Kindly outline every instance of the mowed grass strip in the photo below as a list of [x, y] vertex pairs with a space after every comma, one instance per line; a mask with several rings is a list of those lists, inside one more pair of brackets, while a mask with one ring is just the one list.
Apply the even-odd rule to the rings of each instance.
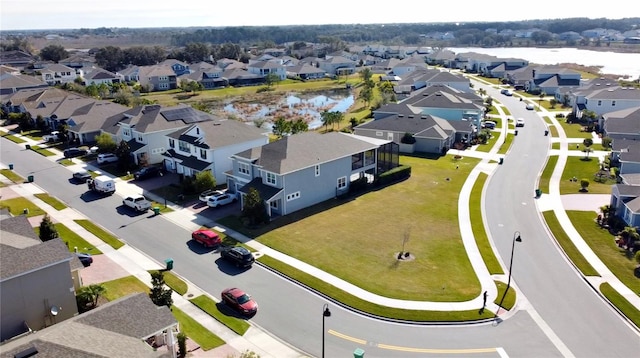
[[560, 245], [567, 256], [585, 276], [599, 276], [599, 274], [584, 257], [579, 251], [560, 224], [557, 217], [553, 211], [543, 211], [544, 220], [555, 238]]
[[25, 178], [22, 177], [16, 173], [12, 170], [8, 169], [0, 169], [0, 174], [4, 176], [8, 179], [12, 181], [14, 183], [21, 183], [25, 182]]
[[88, 220], [84, 219], [77, 219], [79, 220], [74, 220], [75, 222], [100, 239], [104, 242], [111, 246], [117, 250], [125, 244], [116, 237], [94, 223]]
[[606, 282], [600, 285], [599, 289], [606, 298], [617, 308], [629, 319], [638, 327], [640, 327], [640, 311], [623, 296], [608, 283]]
[[172, 306], [171, 310], [174, 316], [180, 325], [180, 330], [193, 340], [205, 351], [224, 345], [226, 342], [203, 326], [181, 310], [177, 306]]
[[600, 227], [595, 221], [597, 214], [592, 211], [567, 211], [567, 214], [581, 236], [589, 246], [610, 270], [617, 277], [628, 287], [635, 293], [640, 293], [640, 280], [634, 276], [634, 269], [637, 265], [631, 253], [618, 247], [615, 242], [614, 236], [606, 229]]
[[25, 208], [27, 212], [25, 216], [30, 217], [44, 215], [46, 212], [37, 206], [32, 202], [26, 198], [22, 197], [18, 197], [5, 200], [0, 200], [0, 208], [7, 208], [13, 216], [25, 215]]
[[56, 198], [51, 196], [47, 193], [37, 193], [33, 195], [38, 198], [55, 209], [59, 211], [64, 209], [68, 207], [67, 206]]
[[[550, 179], [557, 164], [558, 156], [554, 155], [555, 156], [548, 156], [546, 165], [539, 179], [538, 187], [540, 188], [543, 193], [549, 193]], [[559, 143], [554, 143], [557, 144]]]
[[482, 172], [477, 178], [471, 193], [469, 205], [471, 222], [474, 237], [479, 250], [490, 274], [505, 274], [501, 266], [495, 255], [492, 247], [489, 241], [484, 225], [482, 214], [482, 192], [488, 176]]
[[[401, 164], [412, 166], [412, 176], [406, 180], [359, 196], [335, 206], [274, 229], [257, 237], [259, 242], [317, 267], [373, 293], [398, 299], [449, 302], [465, 301], [477, 296], [480, 290], [480, 285], [462, 244], [458, 223], [458, 198], [462, 186], [472, 168], [478, 163], [478, 159], [468, 158], [455, 160], [449, 155], [435, 160], [401, 155]], [[402, 249], [405, 236], [410, 238], [403, 248], [416, 259], [400, 262], [395, 258]]]
[[[67, 246], [70, 252], [75, 252], [75, 248], [77, 248], [79, 252], [83, 252], [95, 255], [101, 254], [102, 252], [94, 246], [85, 240], [62, 223], [55, 223], [54, 225], [58, 233], [59, 237]], [[36, 235], [39, 236], [40, 230], [39, 226], [34, 228]]]
[[241, 336], [245, 334], [250, 327], [249, 323], [242, 319], [227, 315], [220, 311], [219, 306], [220, 303], [216, 303], [213, 299], [205, 295], [201, 295], [197, 297], [189, 300], [189, 301], [214, 318]]

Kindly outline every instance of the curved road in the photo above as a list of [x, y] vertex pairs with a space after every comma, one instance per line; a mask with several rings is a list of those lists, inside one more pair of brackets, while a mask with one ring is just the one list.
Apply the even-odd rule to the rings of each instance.
[[[519, 230], [524, 241], [516, 246], [512, 285], [516, 285], [527, 298], [518, 304], [523, 309], [499, 324], [490, 323], [464, 326], [427, 326], [393, 323], [370, 318], [330, 303], [332, 315], [325, 320], [327, 332], [325, 336], [326, 357], [351, 356], [355, 348], [364, 348], [367, 357], [391, 357], [455, 355], [488, 357], [507, 356], [554, 357], [568, 356], [587, 357], [630, 357], [637, 353], [640, 343], [637, 333], [631, 329], [597, 296], [565, 260], [547, 233], [536, 208], [533, 196], [536, 180], [545, 160], [549, 137], [543, 137], [543, 122], [514, 98], [501, 98], [516, 116], [527, 118], [527, 125], [521, 129], [505, 162], [490, 179], [486, 191], [486, 218], [491, 236], [504, 262], [508, 261], [514, 231]], [[261, 310], [252, 321], [308, 354], [319, 356], [321, 351], [322, 329], [322, 306], [327, 300], [259, 266], [243, 272], [220, 262], [216, 253], [189, 247], [189, 231], [162, 217], [145, 214], [136, 216], [121, 208], [121, 198], [117, 195], [96, 200], [85, 195], [85, 186], [69, 184], [70, 170], [7, 140], [2, 140], [2, 163], [15, 163], [15, 171], [25, 177], [33, 173], [37, 184], [92, 220], [99, 223], [128, 243], [159, 262], [171, 256], [176, 264], [174, 271], [214, 296], [227, 286], [251, 287], [251, 293], [260, 302]], [[490, 94], [498, 98], [497, 91], [487, 88]]]

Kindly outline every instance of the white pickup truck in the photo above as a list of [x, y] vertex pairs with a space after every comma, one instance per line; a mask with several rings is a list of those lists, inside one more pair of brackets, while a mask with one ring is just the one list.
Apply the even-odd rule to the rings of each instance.
[[140, 195], [136, 196], [134, 196], [128, 197], [123, 200], [123, 205], [131, 208], [139, 212], [144, 212], [148, 211], [151, 207], [151, 202], [147, 200], [144, 196]]
[[60, 141], [60, 134], [58, 131], [54, 131], [49, 134], [43, 136], [42, 138], [44, 142], [56, 142]]

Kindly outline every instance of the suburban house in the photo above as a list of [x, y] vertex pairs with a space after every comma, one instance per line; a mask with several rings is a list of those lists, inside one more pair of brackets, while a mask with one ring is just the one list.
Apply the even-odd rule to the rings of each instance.
[[165, 162], [164, 154], [168, 149], [166, 135], [196, 123], [211, 121], [215, 118], [208, 113], [197, 110], [185, 104], [181, 104], [171, 107], [164, 107], [160, 105], [147, 105], [135, 107], [107, 118], [103, 123], [101, 130], [112, 135], [116, 142], [125, 141], [129, 145], [135, 164], [143, 166]]
[[456, 54], [452, 51], [443, 49], [441, 50], [435, 51], [431, 53], [426, 55], [425, 58], [426, 62], [430, 65], [438, 65], [452, 68], [455, 62]]
[[439, 86], [447, 86], [460, 92], [473, 92], [469, 79], [461, 75], [435, 69], [421, 68], [404, 74], [394, 86], [394, 92], [398, 94], [410, 94], [415, 91], [426, 87]]
[[511, 71], [506, 71], [506, 81], [516, 89], [520, 89], [529, 92], [540, 91], [550, 95], [556, 93], [560, 88], [567, 87], [576, 87], [580, 85], [581, 79], [580, 73], [560, 66], [534, 66], [531, 65]]
[[44, 69], [40, 70], [42, 80], [52, 86], [61, 84], [72, 83], [79, 77], [83, 77], [83, 73], [81, 71], [79, 72], [75, 69], [70, 67], [59, 64], [48, 64]]
[[320, 79], [325, 77], [325, 71], [309, 64], [300, 62], [298, 65], [286, 67], [287, 77], [292, 78], [299, 78], [305, 80]]
[[399, 165], [398, 145], [388, 140], [375, 139], [337, 132], [322, 134], [314, 132], [305, 132], [285, 137], [277, 141], [232, 155], [233, 171], [226, 176], [229, 190], [246, 195], [252, 188], [257, 190], [266, 205], [269, 217], [286, 215], [324, 201], [347, 193], [352, 182], [361, 178], [370, 179]]
[[178, 88], [177, 76], [172, 67], [168, 65], [155, 65], [151, 66], [143, 66], [139, 67], [138, 80], [141, 85], [148, 88], [149, 91], [164, 91]]
[[150, 358], [175, 358], [178, 347], [176, 337], [179, 332], [179, 326], [169, 307], [155, 305], [146, 293], [135, 293], [101, 305], [94, 309], [64, 321], [58, 321], [54, 324], [36, 332], [32, 332], [2, 345], [1, 358], [29, 357], [102, 357], [125, 358], [131, 357]]
[[454, 64], [455, 68], [463, 69], [468, 72], [477, 73], [487, 77], [500, 78], [504, 78], [507, 71], [511, 71], [528, 66], [529, 62], [523, 59], [504, 58], [500, 58], [490, 55], [471, 52], [466, 53], [460, 53], [456, 55]]
[[[640, 90], [632, 88], [618, 86], [604, 87], [596, 87], [589, 89], [579, 90], [572, 94], [573, 98], [572, 102], [573, 104], [572, 112], [577, 118], [581, 118], [584, 111], [588, 110], [596, 113], [599, 117], [607, 113], [631, 108], [640, 107]], [[598, 124], [603, 125], [603, 123]]]
[[640, 106], [639, 106], [602, 114], [601, 118], [603, 131], [603, 136], [611, 138], [614, 142], [619, 139], [636, 140], [640, 140]]
[[428, 68], [423, 57], [412, 56], [403, 59], [396, 63], [391, 69], [391, 74], [399, 76], [404, 76], [409, 73], [416, 70]]
[[94, 68], [90, 71], [84, 73], [83, 79], [86, 86], [93, 85], [98, 85], [105, 84], [109, 85], [122, 82], [125, 78], [121, 75], [119, 75], [103, 69], [98, 68]]
[[139, 81], [140, 75], [140, 66], [131, 65], [122, 70], [118, 71], [118, 75], [122, 76], [124, 82], [135, 82]]
[[0, 221], [0, 302], [1, 324], [0, 341], [4, 341], [25, 333], [39, 330], [70, 318], [78, 314], [75, 292], [82, 284], [79, 272], [83, 267], [78, 258], [70, 252], [66, 244], [60, 238], [42, 242], [25, 215], [13, 217], [6, 217]]
[[201, 62], [191, 66], [191, 73], [187, 73], [179, 76], [179, 81], [185, 80], [198, 82], [206, 89], [210, 89], [224, 87], [228, 86], [228, 80], [223, 77], [223, 70], [218, 66], [205, 62]]
[[236, 120], [213, 120], [193, 124], [188, 127], [167, 134], [167, 149], [164, 155], [164, 168], [171, 172], [186, 176], [193, 176], [200, 172], [210, 170], [218, 183], [224, 183], [226, 179], [225, 173], [232, 170], [231, 156], [236, 153], [267, 144], [269, 140], [267, 131]]
[[244, 69], [240, 68], [228, 68], [230, 69], [225, 69], [222, 76], [228, 81], [229, 86], [246, 86], [257, 85], [265, 83], [265, 77], [250, 72]]
[[69, 56], [70, 57], [58, 61], [58, 63], [75, 69], [88, 68], [95, 67], [96, 63], [95, 57], [87, 53], [76, 53]]
[[[426, 114], [452, 121], [466, 121], [480, 129], [481, 121], [485, 113], [481, 98], [475, 94], [471, 93], [460, 92], [447, 86], [431, 86], [415, 92], [413, 95], [407, 98], [400, 103], [419, 109], [420, 114]], [[377, 112], [385, 112], [385, 105], [374, 112], [374, 118], [377, 118]]]
[[352, 74], [356, 72], [356, 62], [347, 58], [340, 56], [335, 56], [319, 61], [319, 67], [327, 73], [331, 75], [348, 75]]
[[0, 51], [0, 65], [5, 65], [17, 68], [21, 70], [26, 68], [35, 61], [34, 56], [26, 52], [19, 50], [11, 50], [9, 51]]
[[[44, 88], [50, 87], [47, 83], [33, 76], [18, 74], [8, 71], [2, 71], [0, 74], [0, 96], [2, 104], [7, 103], [4, 99], [6, 95], [9, 95], [17, 92], [23, 89]], [[5, 69], [9, 67], [1, 66]]]
[[285, 68], [278, 59], [271, 60], [250, 62], [247, 67], [247, 71], [252, 74], [262, 77], [266, 77], [268, 75], [273, 75], [277, 76], [281, 80], [286, 79], [286, 70]]
[[185, 62], [174, 59], [167, 59], [157, 65], [162, 66], [166, 66], [170, 67], [176, 76], [180, 76], [184, 74], [190, 73], [190, 71], [189, 64], [185, 63]]
[[621, 184], [617, 184], [612, 187], [612, 191], [610, 205], [615, 211], [615, 215], [623, 220], [627, 226], [636, 227], [640, 226], [640, 186], [636, 183], [635, 185]]

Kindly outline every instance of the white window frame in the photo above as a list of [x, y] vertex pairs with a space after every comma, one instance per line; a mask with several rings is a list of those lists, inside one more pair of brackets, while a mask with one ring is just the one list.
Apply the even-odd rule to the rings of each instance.
[[265, 172], [265, 181], [267, 184], [276, 185], [276, 175], [273, 173], [269, 172]]
[[249, 164], [240, 162], [239, 164], [238, 162], [238, 172], [244, 174], [249, 175], [250, 173], [250, 168]]
[[341, 177], [337, 178], [337, 187], [338, 189], [342, 189], [346, 188], [347, 184], [347, 180], [346, 176]]
[[316, 177], [320, 176], [320, 165], [315, 165], [315, 175]]
[[301, 195], [299, 191], [287, 195], [286, 200], [286, 201], [290, 201], [294, 200], [299, 199]]
[[201, 159], [205, 159], [206, 161], [207, 157], [207, 150], [202, 148], [200, 150], [200, 155]]

